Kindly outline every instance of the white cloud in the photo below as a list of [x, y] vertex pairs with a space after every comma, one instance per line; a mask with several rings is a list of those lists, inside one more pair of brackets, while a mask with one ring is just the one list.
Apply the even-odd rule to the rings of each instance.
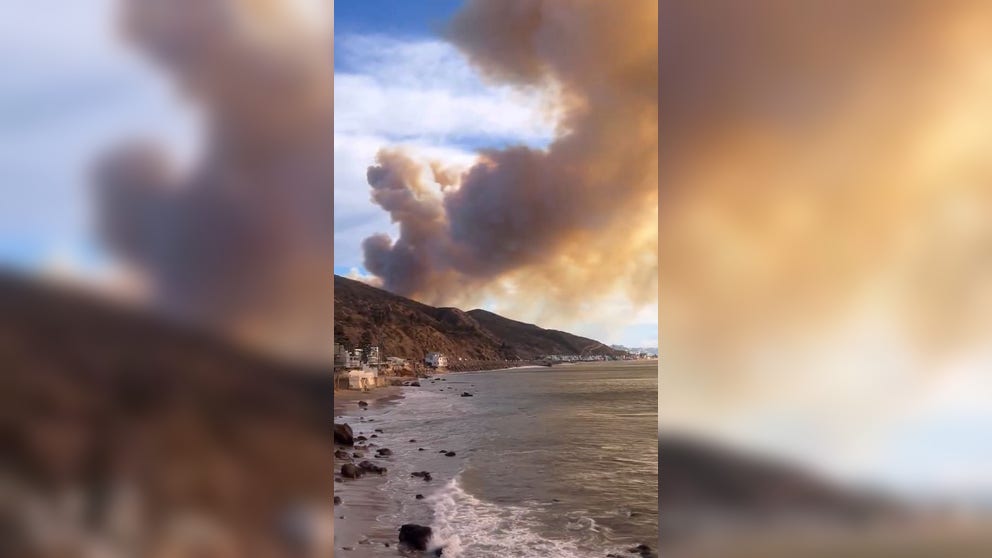
[[335, 72], [335, 132], [339, 134], [377, 135], [392, 139], [418, 140], [426, 143], [443, 144], [459, 138], [498, 138], [530, 143], [541, 143], [553, 136], [554, 116], [541, 108], [549, 105], [537, 90], [526, 91], [505, 87], [489, 87], [481, 81], [461, 54], [444, 42], [432, 40], [404, 41], [381, 37], [348, 36], [336, 39], [336, 58], [342, 61], [345, 70]]

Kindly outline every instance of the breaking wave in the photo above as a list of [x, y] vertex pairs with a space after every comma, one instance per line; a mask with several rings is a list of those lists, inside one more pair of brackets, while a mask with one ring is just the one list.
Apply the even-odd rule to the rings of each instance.
[[[532, 510], [525, 507], [499, 505], [481, 501], [463, 490], [457, 477], [450, 481], [440, 490], [427, 498], [434, 511], [433, 531], [433, 548], [443, 547], [445, 558], [504, 558], [509, 555], [524, 558], [570, 558], [601, 557], [603, 552], [580, 548], [574, 541], [549, 539], [539, 534], [539, 524], [532, 516]], [[569, 532], [573, 526], [581, 529], [596, 528], [591, 519], [569, 518]]]

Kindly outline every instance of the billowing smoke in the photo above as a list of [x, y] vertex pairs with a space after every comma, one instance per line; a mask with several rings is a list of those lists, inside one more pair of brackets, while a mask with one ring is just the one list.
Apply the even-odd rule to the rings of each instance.
[[97, 164], [98, 205], [101, 226], [109, 245], [121, 259], [145, 279], [155, 305], [177, 317], [220, 330], [246, 341], [294, 358], [327, 359], [333, 309], [330, 278], [332, 274], [333, 194], [333, 73], [330, 20], [313, 22], [313, 13], [295, 9], [302, 2], [218, 0], [186, 0], [166, 3], [143, 0], [124, 1], [123, 26], [131, 41], [168, 72], [203, 117], [204, 145], [192, 168], [180, 169], [158, 145], [133, 141], [110, 153]]
[[437, 161], [420, 160], [398, 148], [384, 148], [367, 174], [373, 201], [389, 212], [400, 231], [397, 239], [377, 234], [364, 241], [365, 266], [386, 289], [432, 303], [470, 305], [506, 292], [503, 309], [518, 317], [572, 319], [608, 298], [644, 306], [657, 299], [658, 108], [657, 3], [649, 0], [624, 2], [623, 10], [605, 1], [470, 1], [456, 16], [445, 34], [484, 76], [496, 83], [553, 92], [555, 113], [560, 115], [555, 139], [544, 149], [520, 146], [480, 151], [477, 162], [468, 169], [452, 169]]
[[667, 3], [661, 19], [664, 124], [661, 226], [664, 314], [672, 333], [686, 332], [686, 339], [671, 344], [673, 351], [683, 351], [690, 342], [708, 357], [725, 356], [735, 362], [757, 340], [846, 324], [853, 313], [881, 311], [912, 344], [910, 358], [942, 351], [989, 325], [978, 303], [985, 298], [984, 246], [990, 230], [973, 212], [987, 203], [985, 152], [989, 131], [980, 94], [990, 86], [984, 61], [989, 44], [982, 5], [960, 1], [938, 11], [929, 3], [904, 2], [894, 11], [851, 2], [827, 3], [799, 11], [772, 0], [761, 11], [734, 5], [715, 10], [693, 4]]
[[[988, 409], [987, 371], [992, 277], [989, 156], [992, 28], [988, 4], [970, 1], [877, 3], [837, 2], [794, 3], [771, 0], [753, 3], [664, 2], [661, 15], [661, 199], [660, 210], [662, 334], [666, 370], [662, 420], [724, 431], [746, 439], [762, 437], [832, 470], [874, 466], [892, 475], [898, 459], [879, 455], [897, 443], [904, 449], [928, 421]], [[963, 464], [944, 463], [946, 470], [971, 471]], [[918, 479], [917, 487], [936, 479]]]

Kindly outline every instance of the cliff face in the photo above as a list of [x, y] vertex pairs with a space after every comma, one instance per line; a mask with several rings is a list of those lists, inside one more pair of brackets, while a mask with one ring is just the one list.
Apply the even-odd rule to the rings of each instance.
[[508, 319], [484, 310], [463, 311], [455, 308], [435, 308], [344, 277], [335, 276], [335, 341], [357, 347], [367, 342], [379, 345], [385, 355], [420, 360], [428, 351], [440, 351], [452, 357], [476, 360], [532, 359], [548, 354], [575, 354], [608, 355], [619, 354], [615, 350], [597, 341]]

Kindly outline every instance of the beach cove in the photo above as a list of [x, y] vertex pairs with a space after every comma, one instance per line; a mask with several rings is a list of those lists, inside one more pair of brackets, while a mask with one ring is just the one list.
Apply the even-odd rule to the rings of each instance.
[[[336, 551], [342, 556], [403, 556], [397, 547], [399, 526], [412, 523], [433, 528], [432, 547], [443, 547], [444, 556], [501, 557], [509, 555], [542, 557], [643, 556], [629, 551], [642, 544], [657, 546], [657, 363], [593, 363], [551, 368], [522, 368], [497, 371], [453, 373], [420, 380], [421, 387], [395, 387], [366, 392], [335, 393], [335, 424], [350, 424], [355, 447], [336, 447], [335, 478]], [[364, 463], [371, 468], [385, 467], [383, 475], [369, 471], [357, 479], [342, 477], [342, 466]]]

